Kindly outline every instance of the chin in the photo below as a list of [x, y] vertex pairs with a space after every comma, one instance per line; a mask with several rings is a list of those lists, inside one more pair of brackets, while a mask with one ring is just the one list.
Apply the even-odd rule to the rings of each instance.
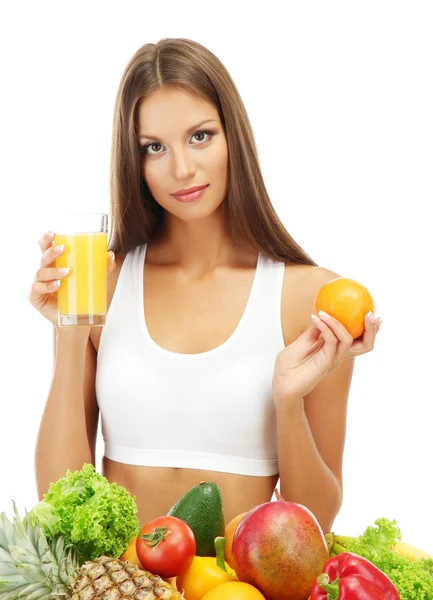
[[163, 204], [158, 202], [165, 212], [183, 221], [192, 221], [208, 217], [213, 214], [221, 211], [222, 209], [223, 199], [221, 202], [210, 205], [204, 202], [202, 203], [198, 202], [189, 204], [189, 203], [182, 204], [174, 200], [174, 206], [172, 202]]

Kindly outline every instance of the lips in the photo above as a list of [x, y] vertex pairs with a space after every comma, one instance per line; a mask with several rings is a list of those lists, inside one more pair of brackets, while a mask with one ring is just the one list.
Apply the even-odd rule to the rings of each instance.
[[188, 195], [205, 188], [208, 184], [201, 186], [195, 186], [187, 189], [183, 189], [179, 190], [173, 194], [171, 195], [177, 196]]
[[201, 198], [204, 194], [209, 184], [203, 186], [197, 186], [190, 188], [186, 190], [180, 190], [172, 195], [177, 201], [182, 202], [190, 202]]

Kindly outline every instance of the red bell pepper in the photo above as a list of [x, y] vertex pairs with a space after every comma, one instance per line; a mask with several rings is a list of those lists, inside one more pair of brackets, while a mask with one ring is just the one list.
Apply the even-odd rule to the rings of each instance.
[[395, 586], [388, 576], [366, 559], [350, 552], [344, 552], [328, 559], [316, 581], [312, 584], [310, 595], [311, 600], [400, 600], [399, 594]]

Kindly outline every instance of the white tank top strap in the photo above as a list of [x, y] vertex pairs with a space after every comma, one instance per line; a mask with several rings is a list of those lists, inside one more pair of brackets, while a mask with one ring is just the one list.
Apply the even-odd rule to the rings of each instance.
[[256, 333], [258, 329], [262, 333], [261, 337], [267, 338], [272, 343], [284, 347], [284, 338], [282, 329], [281, 312], [282, 295], [285, 267], [284, 262], [278, 262], [266, 257], [260, 253], [258, 261], [257, 286], [249, 314], [250, 329]]
[[143, 250], [143, 246], [137, 246], [135, 249], [127, 253], [123, 261], [119, 274], [117, 282], [106, 317], [106, 323], [101, 332], [98, 357], [104, 352], [104, 346], [105, 338], [110, 336], [113, 331], [113, 336], [122, 331], [128, 332], [128, 335], [137, 335], [137, 323], [138, 319], [137, 308], [137, 298], [139, 294], [138, 281], [138, 272], [140, 260], [140, 256]]

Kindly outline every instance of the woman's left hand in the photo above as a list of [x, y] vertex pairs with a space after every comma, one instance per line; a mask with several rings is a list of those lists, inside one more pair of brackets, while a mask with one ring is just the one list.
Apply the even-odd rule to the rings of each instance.
[[358, 356], [371, 351], [374, 346], [376, 336], [381, 324], [381, 318], [375, 319], [372, 313], [368, 313], [364, 318], [365, 328], [363, 336], [355, 340], [340, 322], [326, 313], [320, 311], [318, 316], [312, 314], [312, 321], [306, 331], [279, 353], [276, 360], [273, 378], [273, 399], [277, 407], [281, 402], [286, 406], [298, 402], [312, 390], [326, 374], [335, 369], [344, 359]]

